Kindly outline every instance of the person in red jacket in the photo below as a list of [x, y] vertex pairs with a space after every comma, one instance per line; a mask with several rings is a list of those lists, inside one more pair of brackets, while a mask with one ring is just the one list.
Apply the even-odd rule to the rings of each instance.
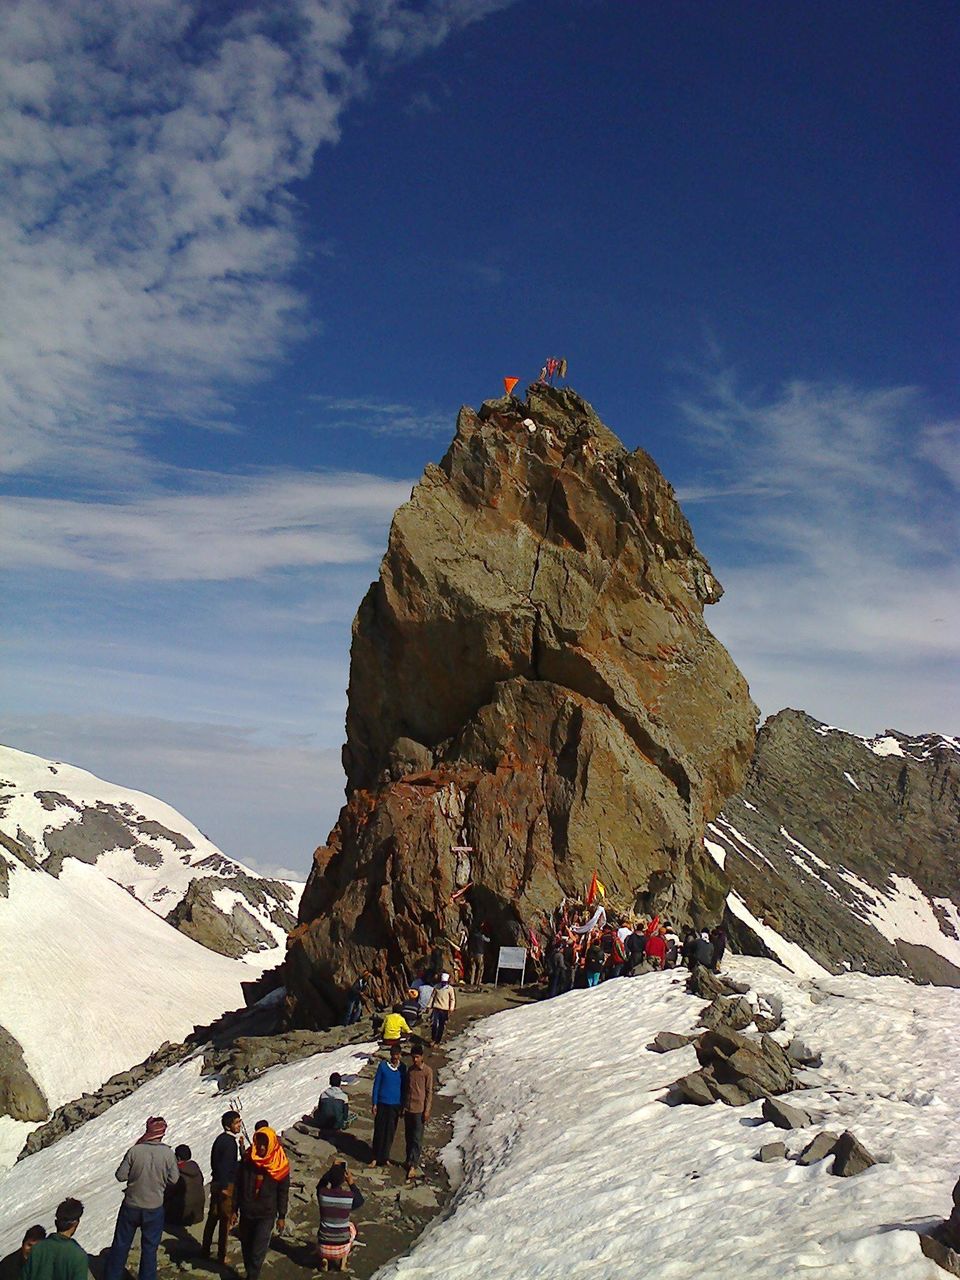
[[645, 946], [645, 958], [657, 968], [663, 968], [666, 954], [666, 941], [663, 929], [657, 929], [657, 931], [648, 935]]

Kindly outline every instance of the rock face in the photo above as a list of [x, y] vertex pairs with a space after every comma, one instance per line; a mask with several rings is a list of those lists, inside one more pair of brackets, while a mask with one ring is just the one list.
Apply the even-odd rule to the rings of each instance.
[[[802, 712], [784, 709], [762, 726], [744, 787], [707, 829], [708, 845], [722, 861], [736, 896], [757, 917], [833, 972], [847, 967], [873, 974], [897, 974], [943, 985], [960, 984], [960, 742], [937, 735], [917, 738], [891, 731], [869, 740], [825, 726]], [[724, 921], [736, 948], [756, 954], [773, 954], [732, 901]]]
[[4, 1028], [0, 1026], [0, 1116], [7, 1116], [20, 1121], [45, 1121], [50, 1114], [46, 1099], [27, 1069], [20, 1043]]
[[725, 892], [722, 879], [699, 845], [703, 826], [740, 785], [754, 740], [755, 710], [740, 672], [703, 623], [703, 608], [722, 594], [665, 479], [643, 451], [629, 452], [573, 391], [531, 387], [526, 403], [506, 398], [460, 412], [455, 439], [439, 466], [429, 465], [409, 501], [395, 515], [379, 579], [366, 595], [354, 622], [345, 756], [348, 801], [327, 844], [317, 851], [287, 960], [292, 1019], [310, 1026], [330, 1018], [359, 965], [370, 964], [382, 994], [401, 968], [411, 969], [435, 946], [448, 956], [469, 908], [498, 945], [539, 933], [563, 896], [579, 895], [597, 867], [611, 906], [658, 908], [676, 922], [719, 915]]

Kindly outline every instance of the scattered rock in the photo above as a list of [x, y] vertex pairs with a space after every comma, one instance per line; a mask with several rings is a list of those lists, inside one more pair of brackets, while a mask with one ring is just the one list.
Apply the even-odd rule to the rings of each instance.
[[677, 1091], [681, 1097], [682, 1101], [698, 1105], [710, 1105], [717, 1099], [703, 1072], [699, 1071], [682, 1077], [675, 1082], [673, 1089]]
[[703, 1105], [709, 1100], [720, 1100], [731, 1106], [741, 1106], [752, 1101], [795, 1090], [802, 1086], [794, 1079], [791, 1066], [782, 1049], [767, 1034], [755, 1039], [737, 1031], [712, 1029], [699, 1036], [695, 1048], [702, 1069], [676, 1082], [675, 1088], [681, 1099]]
[[839, 1137], [830, 1131], [822, 1131], [811, 1141], [799, 1156], [798, 1163], [803, 1166], [808, 1166], [824, 1159], [832, 1153]]
[[683, 1034], [666, 1031], [658, 1032], [648, 1047], [653, 1051], [664, 1053], [678, 1049], [695, 1042], [699, 1037], [695, 1034]]
[[792, 1106], [779, 1098], [766, 1098], [763, 1103], [762, 1112], [764, 1118], [780, 1128], [789, 1130], [802, 1128], [811, 1123], [811, 1118], [805, 1111], [800, 1108]]
[[703, 966], [697, 964], [692, 971], [687, 981], [687, 990], [689, 994], [711, 1001], [721, 996], [731, 996], [745, 993], [746, 988], [742, 991], [730, 981], [714, 973]]
[[772, 1015], [757, 1014], [754, 1018], [754, 1024], [759, 1032], [770, 1033], [779, 1029], [782, 1025], [782, 1019]]
[[818, 1068], [822, 1066], [822, 1056], [819, 1051], [814, 1050], [798, 1037], [794, 1037], [787, 1047], [786, 1052], [791, 1061], [802, 1067]]
[[931, 1233], [920, 1235], [919, 1240], [922, 1253], [933, 1261], [947, 1273], [960, 1276], [960, 1251], [956, 1250], [941, 1237], [940, 1228]]
[[875, 1165], [876, 1161], [851, 1131], [845, 1131], [836, 1142], [833, 1153], [835, 1157], [831, 1172], [838, 1176], [845, 1177], [854, 1176]]
[[755, 1159], [761, 1162], [772, 1162], [786, 1157], [786, 1145], [782, 1142], [774, 1142], [763, 1145], [756, 1156]]
[[743, 996], [726, 997], [718, 996], [701, 1012], [700, 1022], [702, 1026], [713, 1029], [728, 1029], [738, 1031], [746, 1029], [754, 1020], [754, 1009]]

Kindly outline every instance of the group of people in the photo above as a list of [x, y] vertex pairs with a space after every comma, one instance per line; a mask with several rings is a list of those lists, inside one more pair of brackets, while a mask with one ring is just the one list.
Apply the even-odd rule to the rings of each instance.
[[[456, 1008], [456, 990], [449, 972], [441, 971], [433, 983], [430, 973], [414, 978], [407, 989], [404, 999], [395, 1003], [390, 1011], [383, 1016], [380, 1034], [386, 1046], [414, 1035], [414, 1028], [423, 1020], [429, 1018], [430, 1036], [433, 1044], [438, 1046], [442, 1042], [449, 1018]], [[350, 1027], [361, 1018], [364, 1009], [374, 1013], [373, 1003], [369, 993], [371, 971], [367, 968], [360, 973], [349, 990], [343, 1024]]]
[[568, 907], [564, 903], [554, 917], [554, 935], [546, 953], [544, 965], [548, 999], [580, 986], [593, 987], [605, 980], [675, 966], [682, 962], [692, 970], [698, 964], [717, 972], [724, 954], [727, 940], [725, 930], [719, 924], [712, 931], [688, 929], [682, 942], [677, 932], [655, 914], [650, 920], [618, 921], [608, 918], [604, 907]]

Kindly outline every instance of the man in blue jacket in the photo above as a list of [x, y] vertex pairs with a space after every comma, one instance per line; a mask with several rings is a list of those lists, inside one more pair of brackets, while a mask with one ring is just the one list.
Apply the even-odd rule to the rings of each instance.
[[372, 1094], [372, 1111], [374, 1119], [374, 1131], [370, 1167], [388, 1164], [390, 1152], [400, 1114], [407, 1068], [401, 1063], [401, 1049], [398, 1043], [391, 1047], [389, 1061], [381, 1061], [375, 1075]]
[[209, 1211], [203, 1232], [202, 1249], [205, 1258], [210, 1256], [214, 1232], [218, 1229], [218, 1262], [225, 1266], [230, 1225], [235, 1209], [235, 1188], [241, 1159], [240, 1140], [242, 1125], [240, 1114], [233, 1109], [223, 1113], [221, 1120], [223, 1132], [214, 1140], [211, 1150], [211, 1193]]

